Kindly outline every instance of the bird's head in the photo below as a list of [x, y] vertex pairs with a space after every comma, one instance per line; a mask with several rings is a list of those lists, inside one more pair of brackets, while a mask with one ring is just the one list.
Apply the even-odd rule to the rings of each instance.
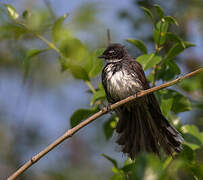
[[127, 52], [125, 48], [121, 44], [117, 43], [113, 43], [109, 45], [106, 49], [101, 56], [97, 57], [100, 58], [102, 58], [106, 60], [108, 62], [116, 62], [122, 60], [127, 54]]

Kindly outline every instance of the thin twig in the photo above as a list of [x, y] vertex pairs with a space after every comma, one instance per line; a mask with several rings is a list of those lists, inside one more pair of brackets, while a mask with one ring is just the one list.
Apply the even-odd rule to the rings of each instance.
[[148, 94], [159, 90], [173, 85], [181, 81], [194, 75], [203, 71], [203, 67], [199, 69], [194, 71], [176, 79], [153, 88], [142, 91], [137, 94], [131, 96], [116, 103], [111, 105], [107, 108], [108, 107], [105, 107], [101, 110], [88, 118], [73, 128], [68, 130], [60, 137], [47, 147], [36, 155], [34, 156], [22, 166], [7, 179], [8, 180], [14, 180], [31, 166], [38, 161], [49, 152], [68, 138], [72, 136], [78, 131], [82, 128], [86, 126], [98, 118], [107, 113], [130, 101], [132, 101], [139, 97], [141, 97]]
[[96, 91], [92, 84], [91, 85], [90, 81], [85, 81], [86, 85], [89, 87], [93, 94], [97, 92]]
[[111, 44], [111, 38], [110, 29], [107, 29], [107, 39], [108, 45]]

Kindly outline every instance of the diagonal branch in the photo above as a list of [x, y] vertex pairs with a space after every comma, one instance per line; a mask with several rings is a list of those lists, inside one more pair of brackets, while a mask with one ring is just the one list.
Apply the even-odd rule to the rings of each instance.
[[34, 156], [9, 177], [8, 178], [7, 180], [13, 180], [17, 178], [20, 175], [27, 169], [38, 161], [49, 152], [68, 138], [69, 138], [75, 134], [79, 130], [108, 112], [113, 110], [126, 103], [130, 101], [132, 101], [139, 97], [141, 97], [153, 92], [157, 91], [162, 89], [173, 85], [181, 81], [194, 75], [198, 73], [203, 72], [203, 68], [201, 68], [199, 69], [194, 71], [176, 79], [158, 86], [139, 92], [136, 96], [136, 94], [131, 96], [116, 103], [111, 105], [107, 108], [108, 107], [105, 107], [101, 110], [88, 118], [73, 128], [66, 131], [62, 136], [57, 139], [43, 150], [36, 155]]

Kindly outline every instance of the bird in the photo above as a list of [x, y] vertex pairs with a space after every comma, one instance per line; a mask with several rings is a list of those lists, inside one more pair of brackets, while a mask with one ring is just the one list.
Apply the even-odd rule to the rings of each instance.
[[[153, 153], [159, 156], [162, 151], [166, 154], [173, 156], [174, 152], [180, 153], [182, 150], [182, 143], [184, 140], [179, 132], [167, 120], [162, 113], [157, 100], [154, 94], [150, 93], [145, 96], [136, 98], [135, 100], [127, 103], [115, 109], [115, 112], [119, 118], [119, 120], [115, 128], [118, 135], [117, 143], [121, 146], [121, 151], [133, 160], [136, 158], [139, 153]], [[130, 96], [138, 93], [143, 90], [149, 89], [150, 87], [141, 64], [136, 61], [128, 52], [124, 46], [118, 43], [111, 43], [98, 58], [101, 58], [105, 60], [106, 64], [102, 71], [102, 82], [109, 104], [115, 103]]]

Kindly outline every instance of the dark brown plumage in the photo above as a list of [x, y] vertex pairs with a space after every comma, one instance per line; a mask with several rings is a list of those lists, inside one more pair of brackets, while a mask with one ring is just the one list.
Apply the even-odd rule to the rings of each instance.
[[[149, 94], [145, 96], [140, 98], [139, 98], [132, 102], [126, 104], [120, 107], [115, 110], [120, 119], [117, 125], [116, 130], [119, 136], [117, 143], [122, 146], [122, 152], [127, 153], [130, 158], [134, 159], [137, 154], [141, 152], [152, 152], [160, 155], [160, 148], [162, 148], [166, 154], [172, 155], [173, 152], [181, 152], [182, 148], [181, 144], [183, 141], [183, 139], [178, 131], [174, 127], [170, 125], [166, 118], [163, 116], [158, 103], [154, 95], [153, 94]], [[114, 103], [118, 101], [136, 93], [137, 92], [150, 88], [141, 65], [134, 59], [129, 55], [127, 51], [122, 45], [118, 44], [110, 44], [104, 52], [100, 57], [105, 59], [107, 63], [102, 72], [102, 81], [106, 94], [107, 98], [110, 103]]]

